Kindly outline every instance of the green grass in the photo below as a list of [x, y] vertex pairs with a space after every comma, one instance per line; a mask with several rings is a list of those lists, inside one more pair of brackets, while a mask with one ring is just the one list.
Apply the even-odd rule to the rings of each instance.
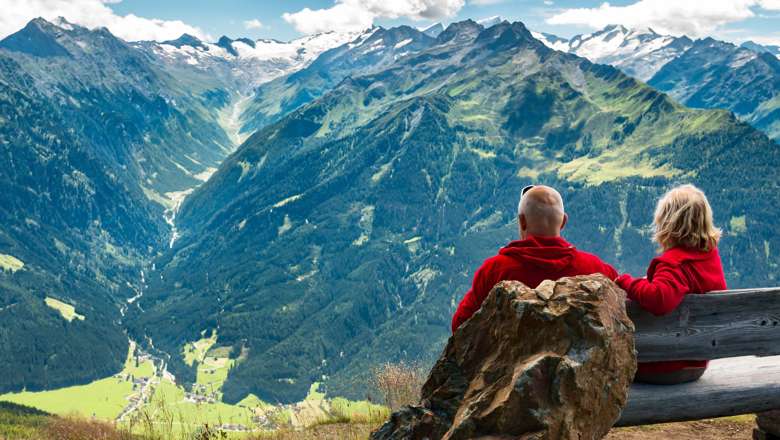
[[133, 389], [131, 382], [114, 377], [93, 382], [89, 384], [39, 392], [23, 392], [0, 395], [1, 400], [33, 407], [51, 413], [61, 415], [75, 414], [87, 417], [94, 417], [107, 420], [115, 419], [127, 404], [126, 398], [132, 393]]
[[5, 254], [0, 254], [0, 266], [4, 271], [8, 271], [12, 273], [22, 269], [24, 267], [24, 263], [20, 260], [13, 256]]
[[235, 405], [240, 406], [247, 408], [253, 409], [254, 408], [268, 408], [273, 406], [265, 402], [253, 394], [249, 394]]
[[137, 367], [133, 356], [134, 344], [132, 344], [123, 370], [118, 377], [105, 378], [88, 384], [38, 392], [29, 392], [11, 393], [0, 395], [0, 400], [33, 407], [53, 414], [62, 415], [74, 414], [108, 420], [116, 418], [128, 403], [127, 397], [133, 394], [133, 386], [129, 376], [136, 378], [153, 376], [154, 368], [152, 362], [148, 360], [140, 363]]
[[224, 358], [205, 357], [198, 365], [196, 383], [205, 386], [208, 392], [217, 392], [221, 399], [221, 389], [227, 378], [228, 373], [230, 369], [234, 364], [235, 360]]
[[54, 298], [46, 297], [45, 300], [46, 305], [56, 310], [60, 313], [62, 317], [68, 321], [73, 321], [73, 319], [83, 320], [86, 318], [82, 315], [75, 312], [75, 307], [69, 304], [63, 302]]
[[217, 337], [216, 331], [213, 331], [211, 336], [207, 338], [203, 338], [195, 342], [186, 344], [183, 349], [184, 361], [187, 365], [192, 366], [196, 361], [201, 362], [204, 358], [211, 347], [216, 343]]
[[151, 408], [155, 408], [155, 403], [162, 403], [166, 409], [173, 414], [177, 424], [183, 425], [183, 427], [195, 427], [207, 423], [211, 425], [218, 425], [226, 423], [239, 424], [251, 427], [253, 413], [249, 408], [226, 404], [221, 402], [201, 404], [185, 400], [185, 393], [183, 389], [164, 379], [156, 388], [153, 396]]
[[315, 382], [310, 385], [309, 392], [304, 400], [308, 400], [319, 401], [325, 399], [325, 393], [318, 391], [321, 385], [319, 382]]
[[332, 414], [344, 414], [349, 420], [358, 421], [366, 421], [373, 422], [386, 420], [390, 414], [389, 408], [366, 401], [352, 401], [342, 398], [335, 398], [330, 401]]
[[230, 353], [232, 352], [232, 347], [228, 346], [217, 346], [211, 348], [206, 354], [207, 357], [226, 358], [230, 357]]
[[236, 360], [229, 359], [230, 347], [223, 347], [215, 346], [217, 339], [217, 334], [214, 330], [210, 337], [201, 339], [192, 343], [188, 343], [183, 347], [184, 361], [191, 366], [197, 363], [196, 380], [196, 384], [204, 387], [206, 393], [200, 393], [208, 395], [214, 392], [219, 400], [222, 396], [221, 389], [227, 378], [228, 373], [230, 369], [235, 364]]
[[25, 439], [36, 438], [39, 431], [47, 422], [49, 415], [36, 409], [7, 402], [0, 401], [0, 438], [7, 440]]
[[578, 180], [597, 185], [601, 183], [631, 176], [654, 177], [672, 177], [676, 176], [676, 171], [667, 166], [657, 166], [647, 161], [638, 161], [620, 154], [607, 154], [596, 157], [583, 156], [558, 166], [558, 173], [561, 177], [573, 180]]
[[141, 362], [136, 366], [135, 359], [128, 359], [123, 370], [122, 374], [129, 374], [136, 378], [148, 378], [154, 376], [154, 367], [151, 361], [147, 360], [148, 361]]

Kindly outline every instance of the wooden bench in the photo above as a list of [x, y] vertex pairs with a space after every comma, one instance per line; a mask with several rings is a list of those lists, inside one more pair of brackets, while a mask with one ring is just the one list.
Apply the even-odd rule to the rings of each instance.
[[635, 384], [631, 388], [628, 402], [616, 426], [625, 426], [682, 421], [755, 413], [780, 408], [780, 288], [723, 291], [701, 295], [688, 295], [681, 305], [671, 314], [661, 317], [654, 316], [642, 310], [635, 303], [629, 303], [628, 312], [636, 327], [636, 345], [639, 361], [662, 361], [688, 359], [711, 359], [710, 367], [701, 379], [692, 383], [668, 386]]

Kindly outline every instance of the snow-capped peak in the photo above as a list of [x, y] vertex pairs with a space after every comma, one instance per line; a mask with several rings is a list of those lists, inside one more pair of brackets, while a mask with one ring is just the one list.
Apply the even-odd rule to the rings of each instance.
[[419, 29], [421, 32], [433, 38], [435, 38], [444, 31], [445, 28], [441, 22], [437, 22], [427, 27]]
[[601, 30], [588, 34], [574, 36], [569, 40], [542, 33], [534, 32], [533, 35], [547, 46], [557, 50], [571, 52], [597, 63], [610, 64], [639, 79], [647, 81], [668, 62], [680, 55], [691, 46], [692, 42], [688, 37], [676, 37], [668, 35], [661, 35], [649, 28], [639, 28], [629, 29], [621, 25], [610, 25]]
[[485, 28], [489, 28], [505, 21], [503, 17], [499, 16], [493, 16], [491, 17], [485, 18], [477, 21], [477, 23]]
[[355, 40], [368, 33], [372, 33], [374, 29], [360, 32], [328, 32], [310, 35], [286, 42], [270, 39], [251, 40], [246, 38], [232, 39], [225, 36], [215, 43], [204, 42], [192, 36], [184, 35], [178, 39], [159, 43], [152, 41], [133, 43], [152, 51], [160, 58], [169, 62], [207, 70], [218, 69], [222, 71], [241, 72], [247, 76], [252, 87], [277, 77], [305, 67], [325, 51]]
[[570, 44], [569, 40], [550, 34], [541, 32], [531, 31], [532, 36], [547, 46], [555, 50], [566, 52], [569, 52]]

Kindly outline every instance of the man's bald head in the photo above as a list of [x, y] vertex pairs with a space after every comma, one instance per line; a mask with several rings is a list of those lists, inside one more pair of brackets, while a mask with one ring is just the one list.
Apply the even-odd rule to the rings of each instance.
[[525, 239], [527, 235], [546, 236], [559, 236], [567, 221], [562, 198], [558, 191], [548, 186], [539, 185], [533, 187], [521, 196], [518, 208], [519, 227], [521, 238]]

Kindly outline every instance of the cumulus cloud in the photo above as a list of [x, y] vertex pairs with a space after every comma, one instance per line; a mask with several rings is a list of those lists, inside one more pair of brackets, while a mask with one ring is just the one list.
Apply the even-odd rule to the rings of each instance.
[[465, 0], [336, 0], [335, 4], [328, 8], [313, 10], [309, 8], [305, 8], [297, 12], [283, 14], [283, 19], [292, 25], [300, 32], [307, 34], [334, 30], [345, 31], [361, 30], [371, 26], [377, 18], [387, 18], [391, 19], [404, 18], [415, 20], [428, 20], [449, 17], [457, 13], [465, 5]]
[[89, 28], [106, 27], [115, 35], [128, 41], [145, 40], [156, 40], [160, 41], [178, 38], [184, 32], [203, 39], [211, 39], [208, 35], [198, 28], [177, 20], [165, 20], [140, 17], [133, 14], [121, 15], [117, 14], [107, 5], [122, 2], [119, 0], [0, 0], [0, 39], [21, 29], [32, 19], [39, 17], [52, 21], [61, 16], [69, 21]]
[[768, 10], [780, 10], [780, 0], [718, 0], [696, 1], [674, 0], [640, 0], [626, 6], [614, 6], [606, 2], [595, 8], [575, 8], [565, 9], [548, 18], [546, 23], [562, 25], [582, 25], [594, 28], [601, 28], [610, 24], [620, 24], [630, 27], [651, 27], [657, 31], [677, 35], [685, 34], [696, 37], [703, 36], [724, 25], [754, 17], [758, 7]]
[[243, 22], [245, 29], [252, 30], [261, 29], [263, 26], [262, 22], [258, 19], [253, 19], [251, 20], [247, 20]]

